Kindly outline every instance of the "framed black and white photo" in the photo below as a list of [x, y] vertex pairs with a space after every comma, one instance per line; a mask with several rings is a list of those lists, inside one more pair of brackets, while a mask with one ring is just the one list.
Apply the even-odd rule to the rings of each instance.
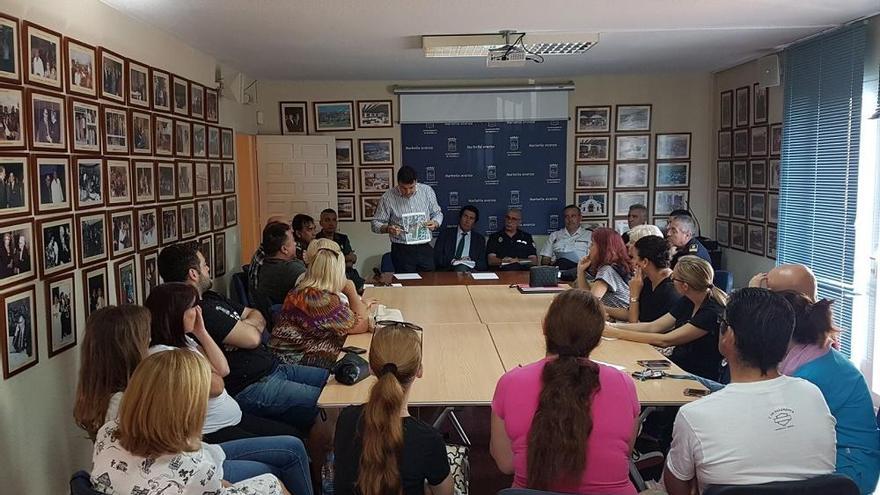
[[205, 90], [205, 121], [212, 123], [217, 123], [219, 120], [219, 95], [217, 89], [207, 88]]
[[159, 201], [172, 201], [176, 199], [176, 168], [173, 162], [160, 162], [157, 163], [157, 175], [158, 193]]
[[678, 162], [658, 162], [656, 163], [655, 188], [666, 188], [668, 187], [681, 188], [689, 186], [690, 167], [690, 161]]
[[575, 161], [580, 162], [607, 162], [610, 158], [610, 136], [576, 136], [576, 156]]
[[[16, 150], [25, 149], [26, 145], [25, 133], [27, 129], [25, 117], [27, 115], [24, 109], [24, 94], [21, 88], [10, 86], [0, 84], [0, 122], [2, 122], [3, 129], [0, 133], [0, 150]], [[3, 26], [2, 22], [4, 18], [0, 16], [0, 37], [2, 33]]]
[[51, 213], [70, 210], [72, 205], [70, 194], [71, 189], [70, 182], [70, 170], [69, 161], [66, 156], [32, 155], [34, 165], [32, 169], [36, 171], [33, 190], [36, 194], [35, 211], [39, 213]]
[[738, 250], [745, 251], [746, 245], [746, 233], [745, 224], [738, 222], [730, 222], [730, 247]]
[[735, 115], [735, 127], [744, 127], [749, 125], [749, 111], [751, 103], [750, 100], [750, 88], [746, 85], [745, 87], [736, 88], [735, 95], [734, 109]]
[[221, 194], [223, 191], [222, 164], [220, 163], [210, 163], [209, 168], [209, 186], [210, 194], [214, 195], [217, 194]]
[[204, 86], [194, 82], [190, 82], [190, 114], [193, 119], [204, 119], [205, 115], [205, 97]]
[[747, 204], [747, 193], [743, 192], [733, 191], [731, 194], [731, 217], [739, 219], [745, 219], [748, 217]]
[[235, 196], [231, 196], [224, 199], [225, 203], [225, 213], [226, 227], [234, 226], [237, 222], [237, 199]]
[[174, 121], [174, 142], [173, 146], [175, 156], [182, 157], [189, 157], [192, 153], [191, 147], [192, 137], [192, 124], [188, 121], [176, 119]]
[[336, 139], [336, 156], [337, 166], [354, 166], [353, 153], [353, 139]]
[[140, 269], [142, 285], [142, 295], [144, 302], [148, 298], [152, 290], [161, 283], [157, 265], [158, 252], [154, 250], [147, 253], [143, 253], [140, 258]]
[[213, 277], [219, 277], [225, 275], [226, 271], [226, 247], [225, 240], [226, 238], [225, 233], [214, 234], [214, 257], [213, 255], [214, 263], [212, 274]]
[[151, 83], [152, 105], [153, 110], [168, 113], [172, 112], [171, 103], [171, 90], [170, 82], [171, 78], [169, 73], [152, 67], [151, 72]]
[[750, 171], [749, 172], [748, 162], [744, 160], [737, 160], [732, 162], [733, 188], [741, 189], [745, 189], [748, 187]]
[[652, 224], [658, 227], [662, 232], [666, 231], [668, 224], [668, 216], [654, 216], [653, 219]]
[[21, 83], [21, 64], [19, 43], [20, 35], [20, 26], [19, 19], [2, 13], [0, 13], [0, 46], [7, 48], [0, 51], [0, 79], [17, 84]]
[[35, 279], [37, 272], [34, 247], [34, 223], [29, 220], [19, 220], [0, 224], [0, 288], [1, 288]]
[[355, 193], [355, 185], [354, 168], [336, 168], [337, 184], [337, 193]]
[[189, 81], [176, 75], [171, 75], [171, 88], [172, 96], [171, 100], [172, 106], [172, 110], [175, 115], [189, 116], [190, 111], [189, 98]]
[[685, 190], [665, 190], [663, 191], [655, 191], [654, 211], [654, 215], [668, 215], [673, 211], [679, 209], [688, 210], [689, 191]]
[[338, 131], [351, 131], [355, 130], [353, 112], [353, 101], [324, 101], [322, 102], [313, 102], [313, 106], [315, 119], [315, 132]]
[[381, 196], [360, 196], [360, 203], [361, 221], [372, 221], [379, 206], [381, 200]]
[[95, 47], [69, 37], [64, 37], [66, 72], [67, 76], [66, 81], [67, 93], [94, 98], [97, 97], [96, 77], [96, 65], [97, 53]]
[[382, 167], [378, 168], [360, 168], [359, 172], [360, 194], [383, 193], [391, 188], [393, 184], [394, 171], [392, 167]]
[[279, 112], [281, 135], [306, 135], [308, 132], [308, 121], [307, 102], [301, 101], [283, 101], [279, 103]]
[[111, 259], [134, 252], [135, 246], [134, 215], [131, 210], [110, 212], [109, 217], [109, 226], [111, 230], [111, 250], [110, 248]]
[[756, 126], [751, 128], [750, 135], [750, 154], [753, 156], [766, 156], [768, 153], [768, 126], [764, 125], [765, 126]]
[[749, 193], [749, 214], [748, 218], [750, 221], [763, 223], [766, 219], [766, 194], [762, 193]]
[[156, 208], [144, 208], [136, 210], [138, 233], [137, 232], [138, 246], [138, 250], [146, 250], [158, 246], [158, 212]]
[[743, 129], [735, 129], [733, 132], [733, 156], [738, 157], [748, 157], [750, 150], [750, 142], [749, 131], [748, 127]]
[[610, 132], [611, 106], [578, 106], [576, 109], [576, 133], [606, 133]]
[[152, 144], [152, 117], [150, 113], [131, 110], [131, 150], [132, 154], [152, 155]]
[[392, 100], [358, 100], [358, 128], [365, 128], [393, 127]]
[[211, 278], [214, 279], [213, 250], [213, 236], [208, 235], [198, 239], [198, 249], [202, 254], [209, 269]]
[[631, 163], [615, 163], [615, 188], [647, 188], [649, 184], [649, 162], [635, 162]]
[[160, 209], [160, 240], [161, 244], [165, 245], [173, 243], [177, 241], [179, 237], [178, 226], [178, 206], [165, 206]]
[[228, 128], [221, 128], [220, 140], [221, 142], [221, 155], [223, 159], [234, 159], [234, 133], [232, 129]]
[[778, 224], [779, 218], [779, 195], [775, 193], [769, 193], [767, 196], [767, 222], [771, 224]]
[[763, 159], [759, 160], [751, 160], [749, 163], [749, 168], [750, 172], [749, 177], [749, 187], [753, 189], [767, 189], [767, 161]]
[[0, 154], [0, 186], [5, 194], [0, 195], [0, 218], [22, 216], [28, 216], [31, 211], [31, 168], [28, 162], [28, 156], [23, 154], [5, 154]]
[[196, 235], [196, 219], [195, 204], [190, 202], [180, 204], [180, 239], [185, 239], [193, 237]]
[[767, 257], [773, 259], [777, 259], [777, 228], [773, 227], [767, 227], [767, 231], [766, 242], [767, 245], [766, 254]]
[[209, 158], [221, 158], [220, 131], [219, 127], [209, 126], [207, 128], [207, 153]]
[[203, 158], [207, 157], [207, 128], [204, 124], [192, 123], [192, 156], [195, 158]]
[[766, 124], [768, 121], [769, 100], [768, 89], [758, 83], [753, 83], [753, 118], [754, 124]]
[[720, 93], [720, 129], [729, 129], [733, 127], [733, 90], [729, 90]]
[[45, 277], [68, 271], [76, 268], [76, 260], [75, 255], [76, 251], [75, 240], [74, 220], [72, 216], [65, 216], [50, 219], [38, 220], [36, 226], [36, 231], [38, 236], [37, 251], [40, 262], [41, 277]]
[[108, 271], [106, 265], [102, 265], [91, 269], [83, 271], [83, 292], [84, 294], [83, 309], [84, 316], [87, 321], [90, 314], [111, 304], [109, 292], [108, 279]]
[[652, 106], [649, 104], [641, 105], [616, 105], [616, 125], [615, 130], [618, 132], [646, 132], [651, 130], [651, 120]]
[[3, 371], [4, 379], [8, 379], [17, 374], [37, 364], [39, 357], [36, 329], [37, 328], [35, 286], [31, 285], [0, 295], [0, 305], [3, 309], [2, 325], [4, 338], [2, 339], [3, 347]]
[[116, 285], [116, 289], [117, 305], [133, 305], [138, 303], [137, 289], [138, 285], [136, 278], [136, 265], [134, 256], [129, 257], [118, 261], [114, 264], [114, 270]]
[[731, 191], [717, 191], [717, 206], [716, 210], [717, 216], [726, 218], [730, 217], [730, 211]]
[[106, 260], [108, 256], [107, 245], [107, 236], [106, 215], [102, 213], [77, 214], [77, 222], [78, 244], [80, 247], [80, 257], [79, 261], [81, 266], [88, 265], [97, 262]]
[[107, 160], [106, 164], [107, 170], [108, 198], [107, 205], [115, 205], [132, 204], [132, 198], [130, 164], [129, 160], [118, 160]]
[[135, 203], [152, 203], [156, 202], [157, 195], [156, 190], [156, 181], [155, 164], [151, 161], [134, 161], [135, 193]]
[[225, 194], [230, 193], [234, 193], [236, 189], [235, 170], [235, 162], [225, 162], [222, 164], [223, 170], [223, 183], [222, 192]]
[[30, 106], [30, 119], [31, 123], [29, 137], [31, 141], [31, 149], [59, 152], [67, 151], [66, 120], [66, 112], [64, 96], [32, 90], [28, 90]]
[[94, 208], [103, 207], [105, 202], [104, 162], [102, 158], [96, 157], [82, 157], [75, 159], [75, 165], [74, 174], [76, 186], [76, 206], [77, 210], [84, 210]]
[[45, 304], [47, 328], [47, 342], [49, 359], [68, 349], [73, 348], [77, 343], [75, 310], [76, 304], [73, 273], [46, 280], [44, 287], [45, 293]]
[[690, 154], [691, 133], [674, 133], [670, 134], [657, 134], [656, 139], [655, 158], [658, 160], [690, 160]]
[[636, 205], [648, 206], [649, 198], [649, 191], [645, 190], [646, 191], [616, 191], [614, 194], [614, 216], [622, 217], [628, 215], [630, 207]]
[[576, 178], [575, 189], [592, 190], [603, 190], [608, 189], [609, 179], [609, 164], [576, 164]]
[[730, 226], [728, 220], [715, 219], [715, 238], [719, 245], [724, 247], [728, 247], [730, 243], [729, 237], [730, 235]]
[[627, 218], [615, 218], [613, 221], [613, 227], [615, 231], [622, 235], [629, 230], [629, 223]]
[[718, 149], [718, 158], [730, 158], [732, 155], [732, 136], [731, 131], [718, 131], [718, 141], [717, 145]]
[[782, 142], [783, 126], [781, 123], [777, 123], [770, 126], [769, 148], [769, 152], [771, 156], [780, 156], [782, 151]]
[[202, 162], [197, 162], [195, 165], [195, 196], [206, 196], [210, 194], [209, 168], [208, 163]]
[[575, 193], [575, 204], [580, 208], [582, 216], [587, 217], [607, 217], [609, 212], [608, 197], [608, 192], [595, 193], [591, 192], [586, 193]]
[[171, 156], [173, 153], [174, 120], [172, 118], [156, 114], [154, 116], [154, 140], [155, 154], [162, 156]]
[[727, 188], [732, 187], [732, 179], [731, 162], [727, 160], [719, 160], [717, 163], [717, 183], [718, 187]]
[[778, 190], [780, 186], [781, 160], [777, 158], [778, 159], [770, 159], [768, 163], [769, 163], [768, 177], [768, 185], [769, 189], [774, 190]]
[[70, 125], [71, 147], [73, 152], [88, 153], [100, 153], [101, 149], [99, 117], [99, 106], [95, 103], [71, 97], [68, 100], [70, 120]]
[[24, 72], [26, 84], [36, 85], [59, 91], [63, 90], [63, 66], [61, 62], [62, 34], [25, 20], [22, 22], [23, 40], [23, 55], [27, 68]]
[[220, 230], [225, 227], [225, 223], [224, 214], [225, 204], [223, 199], [212, 199], [211, 202], [212, 224], [212, 230]]
[[337, 196], [337, 219], [340, 221], [356, 221], [355, 200], [354, 196]]
[[385, 139], [358, 139], [360, 154], [359, 158], [361, 166], [387, 165], [393, 165], [393, 139], [389, 138]]
[[102, 105], [101, 108], [102, 117], [101, 121], [102, 127], [102, 133], [104, 137], [104, 154], [129, 155], [128, 126], [128, 114], [125, 108], [106, 105]]
[[748, 247], [747, 249], [749, 253], [756, 254], [761, 256], [765, 256], [765, 227], [761, 225], [748, 224], [747, 237], [748, 243]]
[[650, 135], [645, 134], [643, 135], [615, 135], [615, 143], [616, 159], [619, 161], [647, 161], [650, 157]]
[[177, 191], [179, 199], [188, 199], [194, 197], [193, 184], [193, 162], [177, 161]]
[[212, 228], [212, 216], [210, 200], [198, 200], [196, 204], [197, 233], [200, 234], [210, 232]]
[[584, 228], [590, 230], [594, 230], [598, 228], [607, 227], [609, 224], [607, 219], [600, 219], [584, 218], [580, 225]]
[[99, 94], [101, 98], [125, 104], [126, 100], [126, 74], [124, 68], [125, 64], [125, 60], [122, 56], [115, 53], [102, 47], [98, 47], [99, 71], [100, 76]]
[[129, 105], [148, 109], [152, 106], [150, 104], [149, 71], [149, 67], [128, 59], [127, 64], [128, 90], [128, 101]]

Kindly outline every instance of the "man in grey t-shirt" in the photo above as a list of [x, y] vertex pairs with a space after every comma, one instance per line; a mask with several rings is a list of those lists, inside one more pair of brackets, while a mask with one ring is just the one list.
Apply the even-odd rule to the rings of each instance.
[[257, 308], [268, 318], [272, 317], [269, 310], [273, 304], [282, 304], [288, 292], [294, 288], [299, 277], [307, 270], [303, 262], [296, 258], [296, 246], [293, 236], [291, 225], [285, 222], [271, 222], [264, 228], [261, 245], [266, 256], [259, 270], [257, 286], [252, 290]]

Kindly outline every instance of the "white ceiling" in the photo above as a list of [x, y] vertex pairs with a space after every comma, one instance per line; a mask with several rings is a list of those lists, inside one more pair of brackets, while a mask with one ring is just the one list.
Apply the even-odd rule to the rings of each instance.
[[[537, 1], [509, 0], [101, 0], [108, 5], [170, 33], [221, 61], [262, 80], [397, 80], [562, 77], [586, 74], [694, 71], [715, 71], [763, 55], [778, 47], [845, 22], [880, 11], [880, 0], [551, 0]], [[547, 57], [545, 63], [518, 68], [486, 68], [484, 59], [426, 59], [420, 47], [420, 35], [494, 32], [504, 29], [532, 32], [600, 32], [600, 43], [580, 57]]]

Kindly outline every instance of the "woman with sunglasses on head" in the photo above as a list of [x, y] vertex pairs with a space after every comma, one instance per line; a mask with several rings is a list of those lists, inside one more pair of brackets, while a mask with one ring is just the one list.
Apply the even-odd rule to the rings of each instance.
[[453, 484], [442, 435], [429, 425], [411, 417], [408, 411], [409, 394], [414, 380], [422, 376], [422, 346], [420, 328], [406, 323], [393, 323], [377, 329], [371, 343], [369, 355], [370, 368], [377, 378], [370, 391], [368, 402], [361, 406], [350, 406], [343, 410], [337, 423], [335, 446], [336, 463], [335, 480], [335, 495], [381, 495], [392, 494], [415, 495], [453, 495]]
[[629, 459], [638, 426], [639, 406], [633, 381], [626, 373], [590, 360], [590, 353], [600, 344], [605, 317], [600, 301], [587, 291], [574, 288], [557, 295], [548, 309], [543, 322], [547, 357], [537, 362], [510, 370], [498, 382], [492, 404], [490, 452], [501, 472], [514, 475], [513, 487], [568, 493], [593, 493], [635, 495], [637, 491], [629, 479]]

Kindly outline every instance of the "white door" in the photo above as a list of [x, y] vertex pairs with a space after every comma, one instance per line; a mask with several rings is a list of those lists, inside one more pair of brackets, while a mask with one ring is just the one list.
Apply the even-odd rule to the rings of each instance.
[[259, 208], [261, 225], [265, 225], [269, 217], [279, 215], [289, 220], [297, 213], [306, 213], [317, 219], [324, 208], [336, 208], [337, 198], [335, 138], [324, 136], [257, 136], [257, 157], [259, 181]]

